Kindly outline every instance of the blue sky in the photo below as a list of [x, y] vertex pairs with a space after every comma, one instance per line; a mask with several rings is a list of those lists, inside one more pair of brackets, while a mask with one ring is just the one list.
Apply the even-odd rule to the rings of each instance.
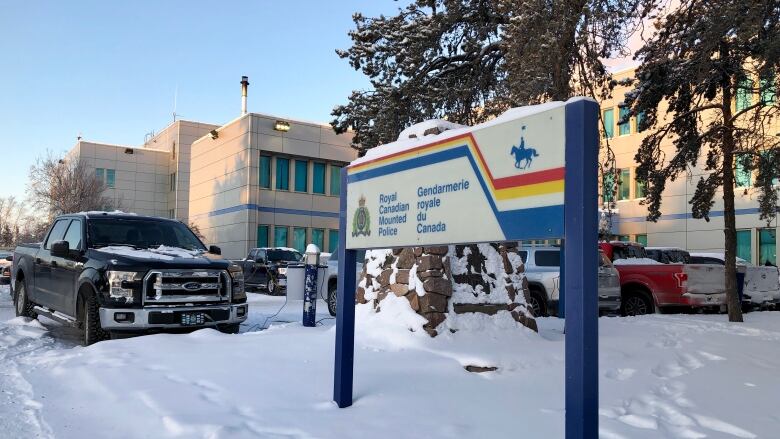
[[4, 2], [0, 19], [0, 124], [2, 131], [0, 142], [1, 196], [24, 197], [29, 166], [49, 149], [61, 154], [73, 146], [79, 133], [86, 139], [123, 144], [141, 145], [145, 133], [162, 128], [171, 122], [176, 88], [178, 92], [176, 112], [184, 119], [220, 123], [234, 119], [240, 112], [240, 76], [250, 76], [249, 110], [323, 122], [330, 121], [330, 112], [334, 105], [345, 102], [351, 90], [368, 86], [365, 78], [336, 56], [334, 49], [349, 47], [348, 31], [353, 28], [351, 14], [357, 10], [369, 16], [394, 13], [400, 3], [390, 0], [356, 0], [218, 1], [81, 1], [77, 2], [14, 0]]

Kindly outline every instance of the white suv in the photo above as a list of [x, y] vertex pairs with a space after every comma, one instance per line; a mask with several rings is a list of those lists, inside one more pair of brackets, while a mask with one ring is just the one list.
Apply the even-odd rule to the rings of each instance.
[[[338, 249], [334, 249], [327, 262], [327, 267], [326, 282], [322, 283], [326, 290], [320, 292], [320, 296], [327, 302], [329, 312], [332, 316], [336, 316], [337, 308], [337, 292], [338, 270], [339, 265], [338, 256]], [[356, 283], [360, 282], [360, 277], [365, 259], [365, 251], [361, 250], [357, 252], [356, 263]]]
[[[525, 274], [528, 281], [532, 309], [536, 316], [558, 315], [560, 276], [560, 247], [523, 247], [518, 251], [525, 265]], [[599, 314], [616, 314], [620, 311], [621, 299], [621, 291], [619, 273], [600, 249], [599, 252], [600, 261], [599, 266], [598, 280]]]

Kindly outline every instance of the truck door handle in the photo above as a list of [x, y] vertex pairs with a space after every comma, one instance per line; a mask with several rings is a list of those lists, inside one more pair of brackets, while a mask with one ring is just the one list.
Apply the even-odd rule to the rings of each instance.
[[35, 263], [37, 264], [41, 264], [42, 262], [41, 258], [35, 258]]

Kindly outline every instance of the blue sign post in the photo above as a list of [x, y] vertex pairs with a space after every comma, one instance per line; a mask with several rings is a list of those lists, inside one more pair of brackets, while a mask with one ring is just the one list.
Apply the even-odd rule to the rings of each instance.
[[[342, 408], [352, 405], [355, 316], [356, 251], [361, 249], [557, 238], [564, 239], [561, 289], [566, 295], [560, 311], [566, 314], [566, 439], [598, 438], [598, 385], [597, 204], [598, 106], [595, 101], [579, 98], [565, 103], [550, 103], [512, 114], [503, 115], [495, 120], [452, 135], [440, 134], [433, 142], [370, 159], [358, 160], [342, 171], [340, 215], [338, 293], [334, 385], [334, 401]], [[470, 215], [461, 215], [467, 205]], [[377, 228], [371, 218], [379, 218]], [[515, 160], [507, 160], [507, 154], [514, 156]]]

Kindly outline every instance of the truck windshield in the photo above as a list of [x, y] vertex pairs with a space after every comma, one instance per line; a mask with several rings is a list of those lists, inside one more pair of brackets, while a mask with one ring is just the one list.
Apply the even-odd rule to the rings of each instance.
[[278, 261], [297, 262], [302, 259], [302, 255], [297, 252], [289, 250], [275, 249], [268, 249], [267, 252], [267, 257], [268, 261]]
[[91, 218], [88, 222], [88, 244], [90, 248], [97, 248], [109, 246], [127, 246], [139, 249], [154, 248], [161, 246], [177, 247], [189, 250], [206, 250], [203, 244], [188, 227], [179, 222], [144, 218], [133, 219], [127, 218]]

